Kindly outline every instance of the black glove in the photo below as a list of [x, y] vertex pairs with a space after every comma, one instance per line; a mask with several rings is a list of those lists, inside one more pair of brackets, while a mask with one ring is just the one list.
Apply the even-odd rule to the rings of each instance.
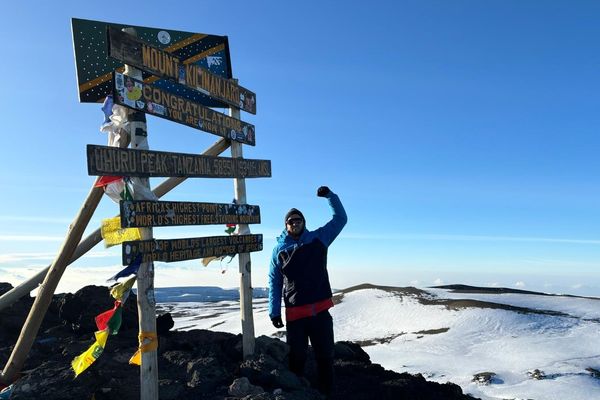
[[322, 186], [318, 188], [317, 192], [317, 196], [320, 197], [327, 197], [331, 191], [327, 186]]
[[274, 327], [279, 328], [283, 328], [284, 326], [284, 325], [280, 316], [275, 317], [271, 318], [272, 324], [273, 322]]

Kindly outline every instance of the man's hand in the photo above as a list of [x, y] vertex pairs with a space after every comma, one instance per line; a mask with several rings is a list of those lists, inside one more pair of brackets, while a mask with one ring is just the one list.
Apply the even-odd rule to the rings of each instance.
[[327, 197], [331, 191], [330, 190], [327, 186], [322, 186], [318, 188], [317, 192], [317, 196], [320, 197]]
[[278, 317], [273, 317], [271, 320], [274, 326], [274, 327], [279, 328], [283, 328], [284, 326], [284, 325], [280, 316], [276, 316]]

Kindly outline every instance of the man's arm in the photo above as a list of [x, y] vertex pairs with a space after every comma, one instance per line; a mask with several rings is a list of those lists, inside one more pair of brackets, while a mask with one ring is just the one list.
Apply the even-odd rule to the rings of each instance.
[[316, 233], [321, 241], [327, 246], [331, 244], [339, 234], [347, 222], [347, 215], [343, 206], [338, 196], [326, 187], [320, 187], [317, 192], [317, 196], [327, 198], [333, 215], [331, 220], [321, 228], [317, 229]]
[[271, 319], [281, 316], [281, 304], [283, 280], [283, 276], [279, 265], [278, 254], [279, 246], [276, 246], [273, 252], [270, 264], [269, 277], [269, 316]]

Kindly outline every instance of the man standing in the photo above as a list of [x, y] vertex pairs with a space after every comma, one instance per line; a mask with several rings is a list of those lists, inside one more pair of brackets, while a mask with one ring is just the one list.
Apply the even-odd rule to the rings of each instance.
[[273, 251], [269, 275], [269, 315], [275, 328], [282, 328], [281, 307], [282, 289], [286, 311], [287, 333], [287, 342], [290, 347], [290, 369], [299, 376], [303, 375], [307, 352], [309, 338], [314, 351], [318, 370], [318, 389], [327, 396], [331, 393], [333, 382], [333, 369], [334, 339], [332, 318], [327, 309], [333, 307], [332, 293], [327, 270], [327, 249], [341, 231], [347, 221], [347, 216], [338, 196], [324, 185], [317, 190], [317, 196], [327, 198], [333, 214], [332, 220], [313, 232], [306, 229], [304, 215], [294, 207], [285, 215], [285, 229], [279, 237], [278, 242]]

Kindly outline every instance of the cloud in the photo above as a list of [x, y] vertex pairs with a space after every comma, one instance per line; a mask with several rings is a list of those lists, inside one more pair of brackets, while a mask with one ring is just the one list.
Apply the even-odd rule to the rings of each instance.
[[579, 283], [571, 285], [571, 288], [574, 289], [580, 289], [584, 287], [586, 285]]
[[353, 233], [351, 232], [346, 234], [342, 233], [339, 237], [347, 239], [374, 240], [419, 240], [442, 241], [498, 241], [521, 242], [563, 243], [574, 244], [583, 244], [600, 245], [600, 240], [592, 239], [555, 238], [533, 237], [505, 236], [469, 235], [441, 234], [403, 234], [397, 235], [371, 234]]
[[441, 278], [437, 278], [434, 282], [434, 285], [439, 286], [439, 285], [443, 285], [444, 283], [444, 282]]
[[516, 287], [520, 287], [521, 288], [526, 286], [525, 282], [523, 281], [518, 281], [514, 284]]

